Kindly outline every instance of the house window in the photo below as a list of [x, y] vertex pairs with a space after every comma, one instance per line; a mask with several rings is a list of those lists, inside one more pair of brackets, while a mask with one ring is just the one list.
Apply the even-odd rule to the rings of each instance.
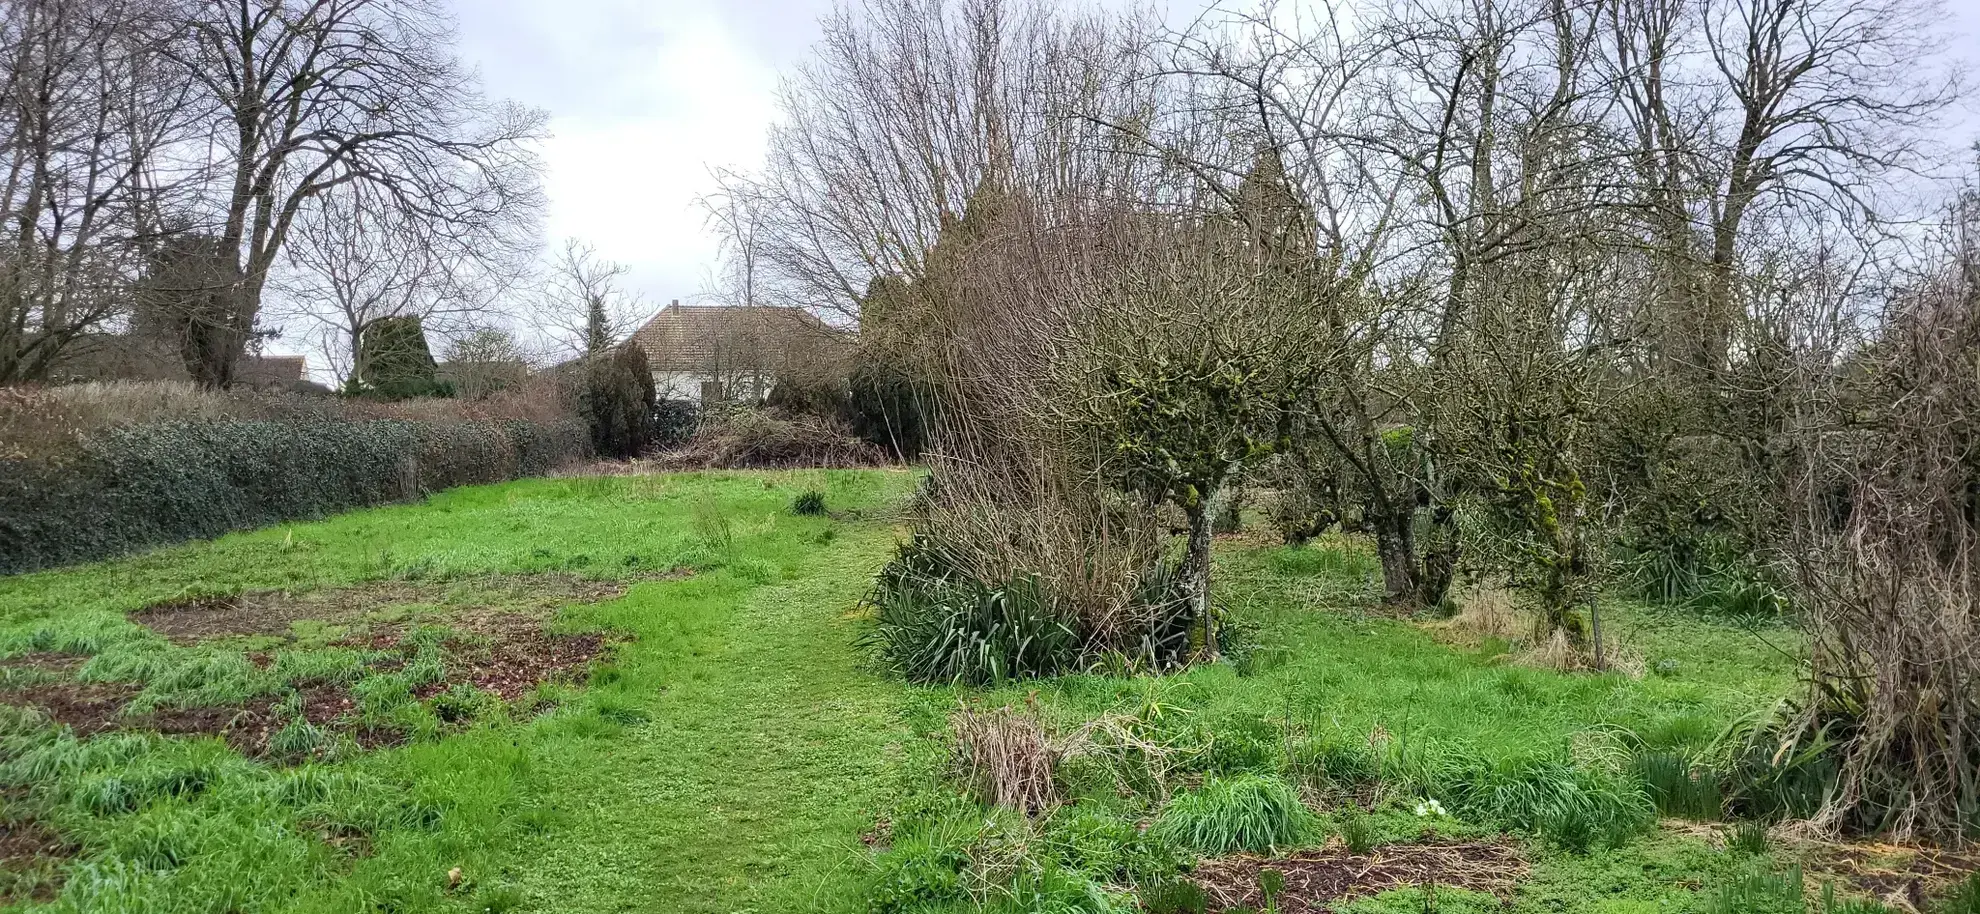
[[700, 383], [700, 400], [704, 403], [715, 403], [724, 401], [723, 384], [719, 381], [713, 380], [705, 380]]

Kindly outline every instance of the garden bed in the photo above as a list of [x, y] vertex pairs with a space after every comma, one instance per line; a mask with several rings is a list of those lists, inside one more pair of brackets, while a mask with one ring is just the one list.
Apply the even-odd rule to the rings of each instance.
[[1509, 900], [1528, 868], [1516, 844], [1503, 840], [1444, 844], [1427, 843], [1387, 845], [1360, 855], [1337, 843], [1318, 849], [1277, 857], [1243, 855], [1206, 860], [1198, 866], [1192, 877], [1207, 893], [1213, 911], [1264, 910], [1268, 906], [1261, 887], [1260, 872], [1275, 869], [1283, 878], [1283, 888], [1276, 897], [1276, 910], [1289, 914], [1331, 912], [1341, 903], [1395, 889], [1422, 886], [1471, 890]]

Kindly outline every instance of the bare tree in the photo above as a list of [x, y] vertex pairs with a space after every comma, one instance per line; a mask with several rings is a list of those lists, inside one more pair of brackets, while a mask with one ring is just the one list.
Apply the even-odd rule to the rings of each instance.
[[623, 287], [630, 268], [600, 256], [594, 247], [578, 239], [569, 238], [549, 266], [540, 291], [541, 301], [533, 316], [539, 332], [545, 339], [550, 358], [560, 361], [601, 353], [620, 343], [636, 329], [645, 305], [639, 296]]
[[134, 0], [25, 0], [0, 7], [0, 173], [0, 349], [0, 384], [44, 378], [72, 345], [130, 313], [130, 290], [160, 229], [154, 216], [167, 179], [161, 150], [185, 136], [189, 125], [184, 82], [165, 69], [147, 25], [156, 4]]
[[1742, 268], [1756, 223], [1810, 209], [1878, 210], [1866, 194], [1880, 178], [1922, 165], [1922, 128], [1952, 101], [1959, 87], [1951, 72], [1930, 65], [1941, 46], [1931, 22], [1934, 6], [1912, 0], [1632, 0], [1605, 4], [1612, 86], [1628, 133], [1646, 241], [1666, 262], [1655, 303], [1667, 313], [1652, 314], [1662, 359], [1707, 375], [1726, 369], [1752, 292], [1742, 288]]
[[508, 218], [513, 208], [537, 206], [536, 164], [531, 147], [545, 120], [540, 113], [484, 100], [474, 75], [452, 56], [453, 40], [445, 10], [430, 0], [182, 0], [173, 9], [171, 27], [178, 37], [167, 52], [199, 89], [200, 102], [212, 112], [211, 231], [231, 254], [240, 279], [211, 332], [219, 345], [187, 362], [188, 372], [202, 385], [227, 386], [233, 365], [260, 312], [264, 290], [304, 212], [323, 194], [346, 185], [366, 185], [372, 196], [432, 226], [473, 226]]
[[1083, 113], [1099, 111], [1123, 121], [1152, 114], [1147, 93], [1157, 85], [1133, 78], [1143, 59], [1137, 49], [1150, 31], [1144, 15], [1072, 15], [1030, 0], [868, 0], [828, 16], [816, 58], [793, 74], [782, 87], [782, 120], [770, 135], [766, 166], [758, 173], [723, 175], [724, 200], [752, 213], [753, 286], [764, 303], [795, 305], [853, 323], [870, 282], [882, 276], [920, 277], [925, 254], [986, 179], [993, 178], [1051, 208], [1125, 194], [1139, 175], [1156, 164], [1134, 144]]
[[518, 230], [527, 226], [492, 220], [465, 233], [459, 226], [435, 226], [362, 185], [350, 185], [319, 196], [296, 223], [286, 265], [271, 284], [278, 297], [270, 310], [290, 322], [313, 326], [322, 353], [341, 378], [363, 375], [361, 339], [366, 327], [382, 317], [418, 317], [426, 332], [448, 340], [501, 319], [500, 305], [525, 273], [529, 249]]

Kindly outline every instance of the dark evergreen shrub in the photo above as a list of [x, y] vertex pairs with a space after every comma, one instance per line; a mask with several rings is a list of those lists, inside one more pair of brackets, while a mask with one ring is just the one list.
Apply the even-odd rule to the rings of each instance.
[[620, 458], [637, 457], [652, 439], [657, 393], [646, 354], [638, 344], [626, 343], [607, 352], [591, 356], [586, 364], [580, 406], [589, 426], [593, 450], [601, 457]]
[[867, 441], [887, 450], [899, 460], [910, 461], [918, 458], [927, 444], [932, 429], [927, 411], [931, 398], [904, 371], [881, 364], [862, 363], [851, 373], [848, 412], [855, 434]]
[[700, 409], [696, 402], [689, 400], [662, 400], [655, 403], [651, 424], [651, 442], [654, 447], [664, 450], [671, 450], [687, 443], [694, 435], [699, 425]]
[[79, 452], [0, 461], [0, 573], [14, 573], [111, 556], [149, 547], [406, 499], [460, 485], [487, 483], [545, 472], [561, 462], [585, 456], [586, 434], [575, 422], [543, 424], [518, 420], [424, 423], [396, 420], [299, 419], [152, 423], [111, 428], [82, 440]]
[[419, 397], [449, 397], [453, 395], [452, 384], [436, 379], [437, 365], [428, 346], [421, 321], [417, 316], [379, 318], [365, 327], [360, 340], [360, 360], [358, 370], [347, 389], [350, 394], [385, 400], [398, 400]]
[[845, 417], [850, 409], [850, 394], [847, 383], [843, 378], [818, 377], [796, 372], [780, 372], [775, 378], [764, 406], [784, 413], [836, 418]]

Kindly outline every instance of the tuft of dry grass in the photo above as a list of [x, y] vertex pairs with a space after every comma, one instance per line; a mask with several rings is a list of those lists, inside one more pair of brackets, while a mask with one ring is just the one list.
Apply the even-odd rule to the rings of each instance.
[[1544, 643], [1529, 649], [1519, 655], [1516, 661], [1524, 665], [1561, 672], [1617, 672], [1634, 679], [1641, 678], [1648, 669], [1640, 654], [1622, 642], [1613, 634], [1605, 633], [1602, 661], [1599, 665], [1591, 648], [1572, 643], [1565, 631], [1557, 629]]
[[978, 711], [965, 702], [951, 718], [951, 727], [955, 740], [955, 765], [962, 778], [981, 801], [1032, 815], [1054, 806], [1059, 799], [1055, 776], [1056, 768], [1069, 747], [1055, 739], [1039, 715], [1034, 700], [1022, 711], [1006, 706], [986, 711]]
[[1598, 667], [1591, 647], [1575, 644], [1564, 630], [1555, 630], [1546, 640], [1535, 643], [1536, 614], [1521, 607], [1514, 593], [1501, 587], [1483, 585], [1471, 588], [1459, 598], [1459, 612], [1451, 618], [1424, 624], [1436, 637], [1449, 643], [1476, 646], [1496, 640], [1514, 649], [1514, 663], [1559, 672], [1617, 671], [1632, 678], [1641, 678], [1648, 670], [1643, 658], [1614, 631], [1604, 631], [1602, 665]]
[[1425, 625], [1445, 640], [1474, 645], [1495, 639], [1511, 644], [1519, 641], [1534, 630], [1531, 619], [1522, 615], [1509, 592], [1501, 588], [1483, 585], [1471, 588], [1457, 598], [1459, 612], [1450, 618]]

